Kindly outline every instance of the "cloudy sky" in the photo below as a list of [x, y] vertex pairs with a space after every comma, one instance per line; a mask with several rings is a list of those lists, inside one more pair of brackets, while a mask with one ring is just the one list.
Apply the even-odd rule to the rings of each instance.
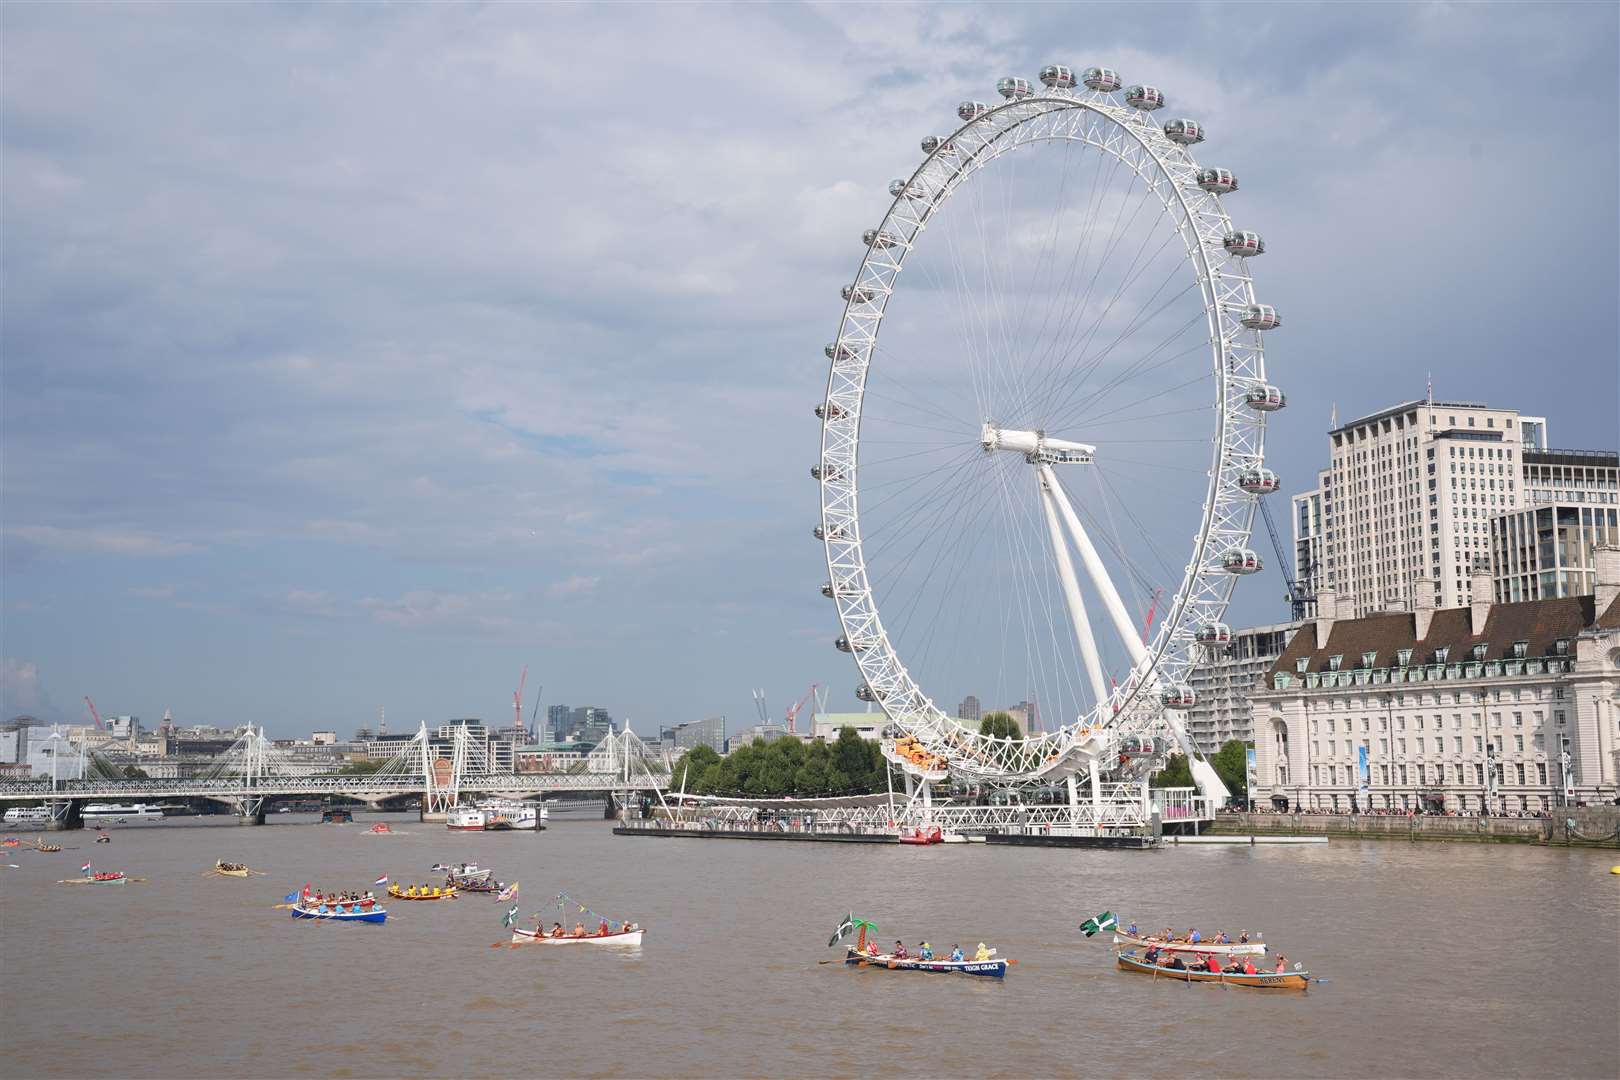
[[[1617, 7], [1608, 4], [913, 7], [894, 5], [11, 5], [0, 8], [0, 269], [3, 273], [3, 710], [75, 721], [88, 693], [103, 711], [210, 723], [263, 722], [274, 736], [366, 724], [386, 705], [391, 727], [469, 715], [505, 720], [521, 668], [549, 702], [602, 704], [640, 730], [716, 712], [751, 723], [750, 687], [765, 687], [775, 713], [815, 681], [852, 706], [855, 667], [830, 646], [837, 620], [819, 593], [814, 405], [862, 231], [887, 209], [886, 183], [919, 162], [918, 139], [952, 126], [955, 104], [1047, 63], [1106, 64], [1158, 85], [1211, 132], [1199, 158], [1240, 173], [1243, 217], [1270, 245], [1255, 275], [1287, 323], [1268, 343], [1268, 365], [1292, 403], [1271, 427], [1271, 460], [1295, 491], [1324, 463], [1326, 423], [1423, 395], [1483, 400], [1549, 416], [1555, 445], [1613, 449], [1617, 443]], [[1244, 583], [1235, 622], [1280, 620], [1281, 582]]]

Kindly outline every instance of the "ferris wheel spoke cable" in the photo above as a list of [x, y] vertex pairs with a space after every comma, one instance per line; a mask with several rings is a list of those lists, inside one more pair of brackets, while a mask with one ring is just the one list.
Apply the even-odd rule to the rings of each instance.
[[[1078, 399], [1078, 403], [1083, 407], [1097, 407], [1106, 396], [1138, 374], [1145, 374], [1174, 361], [1176, 356], [1161, 358], [1149, 367], [1148, 362], [1169, 347], [1206, 316], [1201, 310], [1188, 317], [1186, 322], [1172, 330], [1169, 335], [1113, 376], [1101, 389], [1088, 397]], [[1055, 411], [1059, 413], [1076, 405], [1080, 388], [1085, 383], [1083, 378], [1070, 388]], [[1135, 333], [1134, 329], [1095, 358], [1086, 377], [1106, 358], [1107, 353]], [[1161, 304], [1160, 312], [1175, 303], [1197, 284], [1193, 283]], [[1196, 348], [1207, 348], [1207, 341], [1198, 341]]]
[[[1126, 328], [1109, 346], [1088, 359], [1085, 353], [1126, 287], [1143, 271], [1138, 271], [1127, 281], [1122, 280], [1121, 292], [1117, 292], [1083, 337], [1073, 342], [1073, 354], [1066, 369], [1060, 359], [1055, 375], [1044, 384], [1043, 389], [1050, 388], [1055, 392], [1059, 386], [1066, 389], [1065, 402], [1071, 401], [1085, 386], [1090, 377], [1114, 349], [1127, 340], [1162, 311], [1197, 286], [1197, 281], [1188, 284], [1145, 321], [1140, 316], [1147, 303], [1151, 303], [1176, 274], [1185, 271], [1179, 263], [1174, 263], [1169, 268], [1160, 284], [1148, 301], [1139, 307], [1126, 324]], [[1204, 315], [1200, 310], [1195, 319]], [[1171, 233], [1166, 242], [1176, 235]]]
[[[1063, 281], [1048, 292], [1041, 323], [1033, 336], [1029, 355], [1033, 356], [1039, 351], [1038, 346], [1044, 337], [1052, 315], [1061, 301], [1072, 295], [1072, 286], [1077, 274], [1089, 261], [1091, 244], [1095, 234], [1093, 226], [1100, 208], [1105, 185], [1099, 182], [1104, 165], [1112, 163], [1107, 184], [1111, 186], [1121, 164], [1118, 158], [1099, 153], [1078, 238], [1069, 259]], [[1065, 317], [1072, 311], [1073, 307], [1065, 309]], [[1048, 354], [1042, 354], [1042, 363]]]
[[[1186, 381], [1158, 389], [1152, 393], [1110, 410], [1112, 418], [1103, 420], [1097, 419], [1098, 413], [1091, 411], [1090, 401], [1074, 418], [1071, 425], [1102, 426], [1132, 420], [1129, 410], [1164, 396], [1187, 388], [1199, 382], [1213, 378], [1210, 372], [1201, 372]], [[1198, 406], [1161, 413], [1136, 415], [1135, 420], [1207, 411], [1212, 407], [1207, 400]], [[1165, 363], [1173, 362], [1205, 347], [1205, 342], [1197, 342], [1186, 349], [1165, 359]]]
[[[920, 666], [927, 670], [932, 656], [933, 644], [939, 629], [947, 620], [942, 617], [946, 601], [954, 596], [962, 579], [959, 572], [963, 562], [970, 558], [984, 534], [979, 529], [958, 529], [949, 549], [950, 568], [943, 578], [944, 586], [938, 590], [939, 595], [933, 613], [926, 622], [927, 629], [920, 651]], [[920, 607], [919, 602], [925, 595], [928, 584], [939, 568], [942, 559], [947, 557], [947, 550], [942, 544], [933, 564], [917, 588], [911, 607], [913, 613]], [[993, 491], [987, 486], [981, 489], [973, 510], [982, 511], [993, 496]], [[975, 538], [966, 552], [961, 551], [962, 545], [970, 534]], [[901, 625], [898, 632], [904, 633], [906, 625]], [[977, 514], [968, 516], [971, 521]]]
[[[1050, 385], [1054, 377], [1061, 378], [1062, 360], [1052, 363], [1054, 353], [1061, 357], [1067, 350], [1060, 350], [1059, 346], [1077, 332], [1083, 333], [1082, 325], [1094, 331], [1101, 318], [1085, 323], [1086, 315], [1097, 283], [1122, 239], [1120, 227], [1123, 220], [1128, 230], [1147, 203], [1148, 189], [1144, 188], [1138, 194], [1129, 220], [1124, 219], [1123, 206], [1115, 215], [1110, 231], [1080, 299], [1061, 320], [1049, 346], [1041, 354], [1041, 362], [1049, 376], [1039, 386]], [[1027, 408], [1033, 403], [1025, 403]]]
[[[886, 519], [880, 518], [863, 529], [863, 536], [868, 540], [892, 530], [908, 527], [914, 514], [933, 501], [963, 470], [969, 468], [975, 461], [977, 447], [964, 450], [957, 456], [926, 472], [913, 477], [909, 475], [901, 479], [914, 481], [914, 485], [896, 494], [887, 496], [877, 504], [866, 508], [867, 514], [871, 514], [876, 508], [903, 495], [909, 495], [910, 499]], [[932, 479], [932, 483], [926, 487], [921, 483], [925, 479]], [[869, 554], [880, 554], [876, 549]]]
[[[1122, 297], [1178, 234], [1171, 232], [1164, 237], [1148, 264], [1140, 265], [1143, 252], [1153, 233], [1144, 230], [1143, 240], [1126, 271], [1121, 276], [1116, 290], [1103, 309], [1091, 322], [1086, 332], [1073, 342], [1072, 358], [1066, 370], [1061, 359], [1057, 364], [1051, 385], [1063, 385], [1078, 369], [1083, 356]], [[1086, 373], [1073, 385], [1076, 393], [1109, 350], [1105, 351], [1086, 368]], [[1156, 295], [1172, 277], [1183, 270], [1178, 260], [1171, 265]], [[1151, 299], [1144, 303], [1127, 323], [1128, 328], [1136, 324], [1136, 317]], [[1137, 205], [1137, 214], [1145, 204], [1145, 200]]]
[[1107, 488], [1128, 518], [1133, 522], [1149, 550], [1164, 572], [1167, 580], [1173, 580], [1176, 574], [1160, 548], [1153, 538], [1153, 533], [1144, 526], [1126, 502], [1120, 498], [1108, 474], [1108, 470], [1099, 468], [1096, 473], [1100, 483]]
[[[1023, 572], [1019, 577], [1022, 617], [1019, 621], [1023, 634], [1025, 649], [1025, 687], [1039, 686], [1043, 695], [1050, 689], [1046, 666], [1046, 656], [1034, 639], [1035, 619], [1035, 600], [1043, 581], [1051, 578], [1051, 569], [1043, 555], [1037, 559], [1033, 537], [1039, 537], [1032, 499], [1017, 497], [1007, 481], [1004, 469], [1002, 490], [1005, 501], [1009, 508], [1010, 526], [1020, 526], [1009, 530], [1016, 541], [1017, 558], [1014, 564]], [[1058, 640], [1048, 634], [1048, 640]]]

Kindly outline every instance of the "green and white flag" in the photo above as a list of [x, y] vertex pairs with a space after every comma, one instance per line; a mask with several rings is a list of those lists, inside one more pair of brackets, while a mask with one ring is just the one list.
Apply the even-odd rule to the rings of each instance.
[[514, 902], [505, 915], [502, 923], [503, 927], [510, 928], [516, 921], [519, 910], [519, 905]]
[[835, 946], [842, 940], [854, 931], [854, 918], [852, 912], [841, 922], [828, 944], [829, 948]]
[[1106, 911], [1088, 920], [1081, 924], [1080, 928], [1087, 938], [1101, 931], [1117, 928], [1117, 917], [1110, 911]]

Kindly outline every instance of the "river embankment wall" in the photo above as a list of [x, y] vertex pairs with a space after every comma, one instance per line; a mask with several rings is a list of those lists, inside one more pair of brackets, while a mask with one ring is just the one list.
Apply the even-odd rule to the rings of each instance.
[[1349, 838], [1417, 841], [1456, 841], [1620, 848], [1620, 806], [1558, 808], [1548, 818], [1474, 817], [1272, 813], [1268, 814], [1222, 813], [1204, 832], [1219, 834], [1318, 835]]

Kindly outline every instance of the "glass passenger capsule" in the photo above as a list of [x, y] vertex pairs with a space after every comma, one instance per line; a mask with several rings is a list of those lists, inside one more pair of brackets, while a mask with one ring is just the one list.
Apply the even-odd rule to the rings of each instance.
[[1125, 91], [1125, 102], [1132, 107], [1148, 111], [1155, 110], [1164, 106], [1165, 102], [1164, 94], [1156, 87], [1144, 85], [1133, 85]]
[[954, 147], [951, 140], [939, 136], [931, 135], [925, 137], [921, 142], [921, 149], [928, 154], [933, 154], [937, 151], [943, 153], [954, 153]]
[[1123, 84], [1122, 79], [1118, 72], [1112, 69], [1104, 67], [1092, 67], [1085, 70], [1082, 77], [1083, 83], [1090, 89], [1106, 93], [1117, 91]]
[[821, 589], [822, 595], [827, 598], [833, 598], [835, 594], [832, 583], [829, 581], [822, 584]]
[[997, 90], [1003, 97], [1009, 100], [1029, 96], [1034, 92], [1028, 80], [1020, 77], [1005, 77], [998, 81]]
[[1217, 168], [1208, 168], [1202, 170], [1198, 173], [1196, 182], [1201, 189], [1214, 194], [1226, 194], [1238, 190], [1238, 183], [1236, 177], [1229, 170]]
[[817, 404], [814, 408], [814, 413], [819, 420], [838, 419], [844, 417], [844, 411], [840, 405], [822, 402]]
[[823, 525], [817, 524], [812, 531], [816, 539], [823, 540], [830, 538], [834, 540], [841, 540], [845, 536], [843, 531], [840, 527], [835, 526], [830, 530], [825, 529]]
[[867, 702], [878, 702], [884, 696], [875, 691], [868, 685], [863, 683], [856, 688], [855, 695], [859, 700]]
[[1281, 323], [1280, 318], [1274, 307], [1263, 304], [1255, 304], [1245, 308], [1240, 320], [1244, 327], [1255, 330], [1270, 330], [1280, 327]]
[[877, 295], [876, 291], [868, 286], [847, 284], [841, 288], [841, 295], [844, 300], [862, 304], [871, 302]]
[[842, 477], [842, 471], [835, 465], [823, 466], [819, 464], [811, 467], [810, 472], [813, 478], [819, 481], [824, 479], [836, 481]]
[[1250, 388], [1245, 395], [1246, 404], [1252, 409], [1259, 412], [1274, 412], [1286, 407], [1286, 395], [1276, 386], [1265, 384]]
[[959, 104], [957, 111], [959, 118], [965, 122], [970, 122], [978, 119], [990, 111], [990, 105], [975, 101], [965, 101]]
[[1166, 137], [1172, 141], [1182, 145], [1192, 145], [1202, 142], [1206, 136], [1200, 124], [1194, 120], [1183, 118], [1168, 121], [1163, 127]]
[[1177, 683], [1165, 687], [1160, 694], [1160, 700], [1165, 707], [1180, 710], [1191, 708], [1197, 703], [1197, 695], [1191, 687], [1184, 684]]
[[896, 237], [889, 233], [876, 229], [868, 229], [863, 232], [862, 237], [863, 242], [868, 248], [889, 249], [897, 246], [900, 242]]
[[1229, 573], [1240, 575], [1246, 575], [1258, 572], [1264, 567], [1258, 554], [1251, 549], [1239, 547], [1228, 550], [1221, 558], [1222, 569]]
[[1223, 241], [1224, 248], [1231, 255], [1241, 257], [1252, 257], [1264, 254], [1266, 250], [1264, 240], [1258, 233], [1251, 231], [1236, 231], [1226, 236]]
[[1257, 495], [1269, 495], [1280, 488], [1280, 479], [1274, 471], [1266, 468], [1255, 468], [1244, 471], [1238, 478], [1238, 486], [1247, 493]]
[[1119, 754], [1134, 757], [1152, 756], [1160, 752], [1164, 748], [1160, 741], [1153, 736], [1143, 735], [1125, 736], [1121, 741], [1119, 747]]
[[835, 342], [824, 345], [824, 353], [829, 360], [845, 361], [854, 359], [857, 355], [856, 351], [848, 345], [840, 342]]
[[906, 196], [913, 198], [922, 198], [927, 194], [920, 184], [910, 183], [903, 179], [895, 179], [890, 182], [887, 189], [890, 195], [896, 197]]
[[865, 639], [851, 639], [841, 636], [834, 641], [836, 648], [840, 651], [848, 653], [865, 651], [870, 646], [870, 642]]
[[1194, 636], [1197, 643], [1204, 646], [1228, 644], [1231, 640], [1231, 631], [1228, 625], [1219, 621], [1209, 621], [1201, 624], [1195, 632]]
[[1070, 67], [1063, 65], [1047, 65], [1041, 69], [1038, 77], [1041, 83], [1047, 86], [1062, 89], [1072, 88], [1077, 83], [1074, 74]]

